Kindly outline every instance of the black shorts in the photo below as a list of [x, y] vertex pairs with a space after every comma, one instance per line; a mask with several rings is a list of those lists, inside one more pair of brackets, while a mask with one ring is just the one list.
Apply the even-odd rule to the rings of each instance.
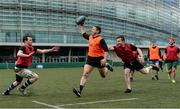
[[22, 82], [23, 78], [24, 77], [20, 77], [20, 76], [16, 74], [16, 81], [18, 82]]
[[106, 66], [101, 66], [101, 60], [105, 57], [100, 56], [102, 57], [91, 57], [89, 55], [87, 60], [86, 63], [87, 64], [94, 67], [100, 68], [104, 68]]
[[133, 71], [134, 70], [138, 71], [143, 68], [145, 67], [139, 62], [137, 61], [133, 61], [131, 62], [125, 62], [124, 65], [124, 69], [127, 68], [128, 68]]

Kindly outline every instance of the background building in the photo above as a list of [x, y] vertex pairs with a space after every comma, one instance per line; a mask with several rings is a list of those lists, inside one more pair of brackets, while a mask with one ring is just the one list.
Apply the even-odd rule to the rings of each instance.
[[[75, 23], [76, 18], [81, 15], [85, 15], [87, 19], [85, 25], [87, 29], [85, 30], [89, 31], [93, 25], [98, 25], [102, 27], [102, 34], [109, 45], [116, 43], [114, 37], [119, 34], [126, 36], [127, 41], [141, 47], [148, 47], [151, 41], [156, 40], [159, 45], [164, 46], [168, 43], [167, 37], [172, 36], [176, 38], [176, 43], [180, 44], [180, 0], [0, 0], [0, 50], [1, 62], [13, 62], [16, 56], [17, 49], [21, 44], [22, 38], [24, 34], [28, 33], [33, 35], [35, 43], [35, 45], [40, 47], [57, 45], [59, 46], [63, 46], [61, 52], [54, 54], [58, 61], [72, 62], [73, 61], [84, 61], [87, 49], [87, 41], [82, 38], [80, 34], [77, 26]], [[36, 62], [52, 62], [52, 57], [48, 55], [37, 55], [34, 60]]]

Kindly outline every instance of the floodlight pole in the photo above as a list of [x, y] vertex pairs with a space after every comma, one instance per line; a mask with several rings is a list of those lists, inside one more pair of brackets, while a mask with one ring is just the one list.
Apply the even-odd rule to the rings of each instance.
[[22, 27], [22, 1], [20, 0], [20, 4], [21, 12], [21, 43], [22, 41], [23, 34]]
[[20, 0], [18, 0], [20, 8], [20, 41], [22, 42], [23, 33], [22, 28], [22, 1]]

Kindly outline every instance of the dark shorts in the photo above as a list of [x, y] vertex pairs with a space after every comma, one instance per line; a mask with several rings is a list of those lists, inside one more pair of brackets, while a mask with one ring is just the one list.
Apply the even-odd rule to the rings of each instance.
[[18, 82], [22, 82], [23, 79], [24, 78], [16, 74], [16, 81]]
[[178, 61], [166, 61], [166, 62], [168, 69], [172, 69], [172, 67], [173, 67], [177, 69]]
[[88, 58], [86, 62], [86, 64], [87, 64], [91, 66], [99, 68], [104, 68], [106, 66], [101, 66], [101, 60], [105, 57], [92, 57], [88, 56]]
[[135, 70], [138, 71], [143, 68], [145, 67], [139, 62], [137, 61], [133, 61], [131, 62], [125, 62], [124, 65], [124, 69], [127, 68], [128, 68], [133, 71]]

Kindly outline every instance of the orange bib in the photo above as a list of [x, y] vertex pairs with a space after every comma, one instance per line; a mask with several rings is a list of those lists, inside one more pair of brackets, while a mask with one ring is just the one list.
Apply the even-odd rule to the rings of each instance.
[[151, 47], [150, 50], [150, 54], [149, 52], [150, 57], [149, 55], [150, 60], [159, 60], [160, 59], [159, 52], [159, 48], [158, 47], [154, 48]]
[[104, 58], [105, 52], [101, 46], [100, 42], [102, 38], [100, 35], [99, 35], [94, 38], [93, 37], [91, 34], [89, 37], [89, 45], [88, 56], [94, 57], [98, 57], [103, 56]]

